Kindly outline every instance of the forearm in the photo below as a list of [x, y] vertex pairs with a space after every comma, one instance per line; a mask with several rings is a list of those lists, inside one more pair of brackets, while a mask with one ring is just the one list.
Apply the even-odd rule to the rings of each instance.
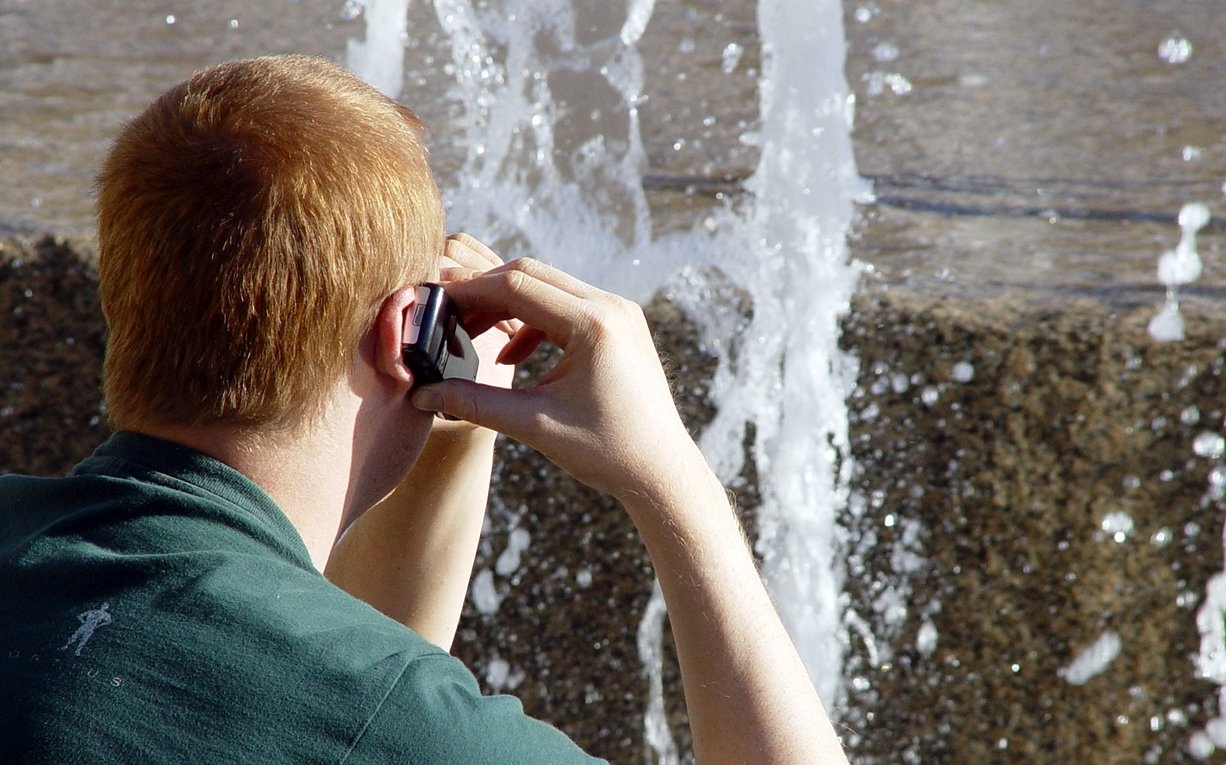
[[677, 411], [640, 307], [539, 262], [521, 259], [454, 286], [450, 294], [463, 308], [492, 317], [518, 319], [525, 325], [499, 354], [499, 361], [518, 364], [546, 340], [562, 349], [562, 356], [540, 382], [527, 390], [500, 390], [453, 380], [417, 389], [412, 398], [413, 405], [493, 428], [532, 446], [581, 481], [617, 497], [634, 521], [656, 569], [667, 605], [681, 667], [697, 759], [703, 765], [718, 763], [847, 763], [811, 682], [763, 587], [724, 491], [687, 433]]
[[336, 544], [325, 573], [332, 582], [445, 649], [451, 647], [467, 590], [487, 503], [492, 469], [494, 433], [483, 429], [436, 428], [411, 472], [391, 496], [359, 517]]
[[841, 746], [801, 661], [760, 580], [739, 525], [723, 489], [694, 448], [670, 480], [621, 498], [646, 544], [662, 588], [677, 649], [697, 762], [703, 765], [714, 763], [846, 763]]

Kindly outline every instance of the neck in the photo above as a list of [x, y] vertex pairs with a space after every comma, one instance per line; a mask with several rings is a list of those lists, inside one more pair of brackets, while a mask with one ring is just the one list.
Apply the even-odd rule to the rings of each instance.
[[187, 446], [220, 461], [244, 474], [269, 495], [299, 532], [317, 569], [322, 572], [345, 520], [353, 513], [350, 507], [353, 431], [325, 423], [271, 433], [228, 424], [213, 424], [201, 426], [145, 426], [132, 429]]

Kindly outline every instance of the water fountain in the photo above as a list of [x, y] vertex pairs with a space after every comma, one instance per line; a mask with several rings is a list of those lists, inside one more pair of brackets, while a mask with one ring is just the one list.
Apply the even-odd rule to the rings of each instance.
[[[510, 257], [529, 254], [557, 263], [600, 285], [644, 301], [663, 289], [705, 329], [703, 342], [721, 353], [711, 397], [718, 413], [703, 435], [701, 444], [720, 474], [730, 481], [744, 471], [746, 429], [754, 434], [748, 452], [759, 479], [758, 548], [770, 587], [828, 705], [839, 700], [843, 643], [841, 581], [836, 515], [844, 500], [849, 467], [844, 402], [854, 369], [837, 346], [837, 319], [846, 312], [857, 275], [843, 244], [855, 197], [865, 192], [850, 152], [851, 103], [841, 74], [844, 51], [840, 2], [763, 0], [757, 9], [762, 52], [760, 128], [751, 137], [761, 152], [744, 204], [712, 212], [685, 233], [653, 238], [642, 178], [646, 162], [638, 130], [638, 103], [646, 97], [636, 44], [651, 19], [653, 0], [635, 0], [614, 11], [602, 4], [519, 2], [473, 4], [463, 0], [435, 0], [436, 16], [450, 43], [460, 121], [447, 129], [467, 149], [457, 185], [446, 190], [453, 226], [496, 239]], [[399, 96], [404, 40], [389, 18], [404, 19], [406, 0], [367, 0], [367, 40], [350, 44], [349, 64], [391, 94]], [[662, 607], [657, 589], [645, 613], [638, 644], [657, 688], [647, 727], [662, 762], [675, 757], [660, 698]], [[746, 292], [752, 309], [747, 319], [741, 306], [720, 305], [710, 281], [714, 271]]]
[[[847, 3], [848, 77], [856, 86], [859, 169], [873, 177], [878, 196], [850, 246], [877, 267], [853, 298], [838, 344], [833, 328], [854, 272], [838, 252], [851, 201], [861, 190], [847, 150], [838, 7], [832, 3], [625, 3], [348, 2], [267, 0], [213, 7], [127, 2], [68, 16], [29, 2], [0, 17], [6, 57], [2, 164], [15, 180], [0, 197], [0, 229], [87, 232], [89, 167], [119, 120], [190, 70], [219, 58], [290, 49], [340, 58], [352, 36], [351, 62], [426, 116], [455, 224], [491, 236], [508, 254], [539, 254], [647, 303], [678, 371], [679, 398], [702, 427], [702, 446], [753, 511], [747, 515], [780, 600], [824, 613], [787, 616], [859, 762], [1211, 762], [1222, 753], [1222, 539], [1226, 321], [1220, 317], [1221, 194], [1226, 161], [1220, 135], [1211, 3], [1036, 0], [1022, 4], [948, 3], [977, 21], [954, 26], [929, 3]], [[615, 509], [561, 481], [509, 444], [458, 650], [491, 690], [508, 690], [615, 762], [684, 760], [687, 748], [664, 616], [636, 543]], [[103, 334], [92, 302], [88, 240], [0, 240], [0, 302], [9, 318], [0, 401], [6, 468], [58, 473], [95, 445], [104, 430], [94, 395]], [[1154, 285], [1154, 260], [1180, 223], [1188, 241], [1167, 260], [1175, 282], [1200, 258], [1200, 278], [1172, 289], [1185, 339], [1157, 343], [1148, 330], [1167, 285]], [[1214, 217], [1190, 240], [1198, 215], [1174, 216], [1191, 199], [1205, 200]], [[846, 506], [838, 518], [786, 510]], [[787, 86], [837, 78], [798, 94]], [[838, 187], [814, 200], [815, 182]]]

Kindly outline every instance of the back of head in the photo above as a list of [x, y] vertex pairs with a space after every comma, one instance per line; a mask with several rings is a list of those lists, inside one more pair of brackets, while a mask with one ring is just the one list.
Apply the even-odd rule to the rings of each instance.
[[298, 55], [231, 62], [199, 73], [167, 92], [124, 128], [109, 153], [99, 177], [98, 205], [101, 294], [109, 331], [104, 390], [113, 424], [120, 427], [225, 423], [261, 428], [290, 427], [313, 418], [347, 368], [382, 299], [398, 288], [427, 279], [445, 245], [442, 206], [427, 163], [420, 122], [408, 111], [334, 64]]

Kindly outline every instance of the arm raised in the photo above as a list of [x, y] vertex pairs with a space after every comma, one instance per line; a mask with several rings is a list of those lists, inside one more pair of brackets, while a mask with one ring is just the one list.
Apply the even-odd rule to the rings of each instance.
[[[492, 471], [495, 432], [470, 423], [436, 420], [422, 452], [395, 492], [355, 520], [333, 548], [324, 574], [335, 584], [441, 647], [451, 649], [469, 582], [487, 504]], [[442, 280], [444, 284], [502, 264], [495, 254], [475, 239], [461, 234], [448, 241]], [[515, 368], [494, 363], [506, 343], [513, 325], [484, 323], [475, 343], [481, 362], [478, 379], [487, 386], [510, 387]]]
[[498, 430], [535, 448], [578, 479], [617, 498], [636, 525], [661, 582], [676, 642], [698, 763], [846, 763], [841, 747], [808, 675], [761, 582], [726, 494], [682, 424], [642, 313], [638, 305], [600, 290], [536, 261], [517, 261], [457, 285], [450, 294], [461, 306], [494, 319], [520, 319], [526, 325], [504, 350], [499, 360], [516, 364], [546, 340], [563, 350], [559, 362], [536, 386], [522, 390], [503, 390], [456, 380], [417, 390], [412, 403], [429, 411], [439, 411]]

